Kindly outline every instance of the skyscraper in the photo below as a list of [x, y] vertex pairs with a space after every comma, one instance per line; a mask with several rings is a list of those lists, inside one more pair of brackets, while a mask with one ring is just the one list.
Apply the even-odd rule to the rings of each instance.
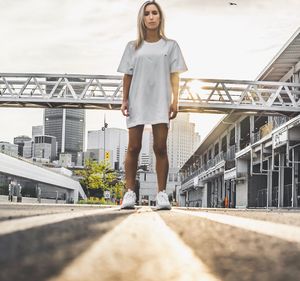
[[[124, 170], [124, 164], [128, 143], [128, 131], [124, 129], [114, 128], [107, 128], [105, 134], [105, 151], [109, 153], [109, 157], [111, 162], [111, 167], [115, 169], [120, 169]], [[104, 159], [104, 131], [99, 130], [97, 131], [88, 131], [87, 153], [93, 153], [95, 157], [89, 157], [100, 161]]]
[[195, 132], [195, 124], [190, 122], [189, 121], [189, 114], [183, 113], [179, 113], [178, 115], [171, 123], [168, 136], [168, 142], [169, 168], [179, 169], [193, 153], [200, 143], [200, 138], [199, 134]]
[[39, 126], [32, 126], [32, 139], [34, 139], [34, 137], [40, 135], [38, 136], [43, 135], [44, 135], [44, 127], [41, 125], [37, 125]]
[[58, 143], [58, 154], [63, 153], [68, 153], [72, 154], [72, 162], [76, 163], [77, 153], [83, 151], [84, 143], [85, 117], [85, 110], [79, 109], [45, 109], [44, 115], [44, 119], [45, 135], [55, 136]]
[[[55, 136], [58, 144], [58, 154], [63, 153], [68, 153], [72, 154], [72, 162], [76, 163], [77, 157], [77, 152], [83, 151], [84, 145], [85, 121], [85, 109], [66, 109], [58, 108], [50, 109], [45, 109], [44, 114], [44, 125], [45, 135]], [[78, 86], [72, 85], [75, 92], [81, 93], [83, 89], [83, 86]], [[82, 79], [76, 78], [68, 78], [69, 82], [75, 81], [82, 81]], [[62, 86], [58, 86], [55, 91], [56, 94], [62, 91]], [[53, 86], [47, 86], [46, 89], [47, 92], [51, 92]], [[57, 81], [57, 78], [48, 78], [47, 81]], [[68, 87], [63, 90], [68, 92]]]

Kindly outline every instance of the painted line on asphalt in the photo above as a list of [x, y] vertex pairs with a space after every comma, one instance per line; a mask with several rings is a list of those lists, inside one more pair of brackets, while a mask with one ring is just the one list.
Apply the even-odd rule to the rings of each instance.
[[35, 216], [28, 217], [17, 219], [8, 220], [0, 223], [0, 235], [10, 234], [14, 232], [26, 230], [32, 228], [46, 225], [60, 222], [73, 219], [87, 216], [100, 214], [104, 212], [115, 210], [119, 210], [121, 208], [115, 208], [110, 208], [101, 209], [93, 210], [82, 210], [64, 213], [55, 214], [51, 214]]
[[85, 281], [97, 280], [106, 281], [110, 281], [114, 280], [123, 281], [141, 280], [146, 281], [194, 281], [198, 280], [209, 281], [215, 281], [219, 280], [211, 274], [207, 268], [195, 255], [191, 249], [182, 241], [178, 235], [167, 226], [160, 216], [149, 208], [144, 207], [141, 209], [124, 219], [121, 223], [96, 241], [87, 251], [83, 253], [74, 260], [63, 270], [61, 274], [49, 280], [52, 281], [80, 281], [84, 278]]
[[300, 243], [300, 227], [277, 223], [260, 220], [245, 218], [238, 217], [233, 215], [226, 215], [207, 212], [195, 211], [187, 211], [175, 209], [172, 209], [172, 212], [174, 212], [204, 218], [216, 222], [232, 226], [243, 229], [270, 236], [274, 237], [291, 242]]

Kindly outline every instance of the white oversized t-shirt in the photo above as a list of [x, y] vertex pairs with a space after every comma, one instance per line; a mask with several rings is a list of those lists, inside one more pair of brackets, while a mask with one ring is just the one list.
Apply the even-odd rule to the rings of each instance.
[[172, 90], [171, 86], [170, 73], [183, 72], [187, 70], [186, 65], [177, 41], [161, 39], [156, 42], [151, 42], [143, 41], [142, 45], [136, 50], [134, 41], [130, 41], [126, 47], [117, 71], [127, 74], [132, 75], [132, 79], [129, 92], [128, 105], [129, 117], [127, 117], [127, 126], [128, 128], [144, 124], [150, 124], [167, 123], [169, 127], [169, 110], [171, 102], [171, 98]]

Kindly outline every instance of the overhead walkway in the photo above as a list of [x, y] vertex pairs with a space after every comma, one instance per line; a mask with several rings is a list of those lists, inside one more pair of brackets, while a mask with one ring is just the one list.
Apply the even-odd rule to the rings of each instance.
[[[122, 77], [109, 75], [86, 75], [52, 74], [17, 73], [0, 73], [0, 107], [19, 107], [70, 108], [101, 109], [119, 109], [122, 101]], [[291, 115], [300, 113], [300, 83], [275, 82], [267, 81], [228, 80], [210, 79], [202, 79], [182, 78], [180, 82], [179, 111], [183, 112], [216, 113], [228, 114], [233, 111], [248, 114], [254, 114], [257, 112], [261, 112], [272, 115], [279, 114]]]

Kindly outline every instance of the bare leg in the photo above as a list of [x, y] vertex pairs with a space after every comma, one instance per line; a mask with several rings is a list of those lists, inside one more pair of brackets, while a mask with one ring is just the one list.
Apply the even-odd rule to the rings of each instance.
[[138, 159], [141, 148], [144, 125], [140, 125], [130, 128], [129, 129], [129, 139], [128, 148], [125, 161], [125, 175], [126, 187], [132, 189], [133, 191], [135, 187]]
[[158, 186], [159, 191], [161, 191], [165, 189], [168, 175], [169, 165], [167, 151], [167, 144], [168, 128], [166, 124], [154, 124], [156, 125], [152, 125], [153, 135], [153, 148], [156, 158], [156, 167]]

